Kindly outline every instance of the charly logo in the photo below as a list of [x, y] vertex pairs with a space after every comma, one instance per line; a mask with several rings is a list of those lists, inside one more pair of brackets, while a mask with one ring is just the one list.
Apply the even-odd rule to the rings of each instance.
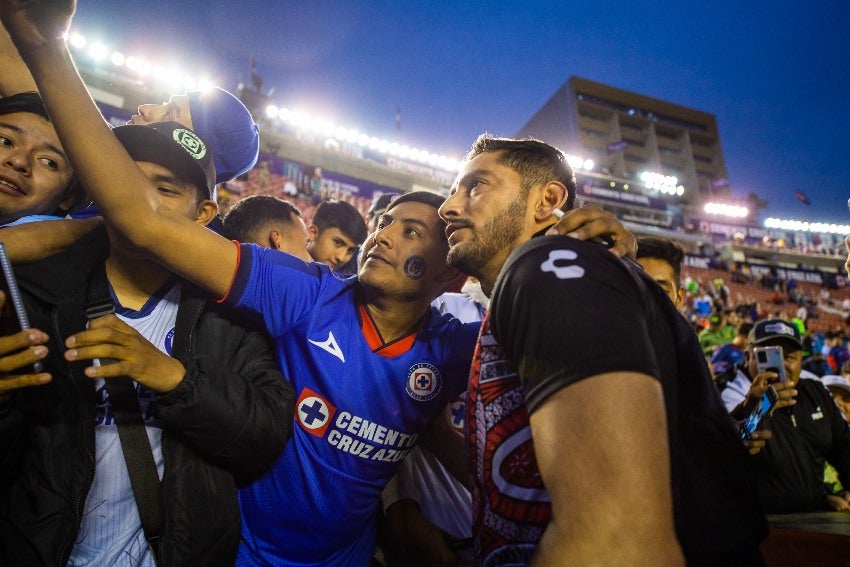
[[203, 141], [193, 132], [186, 129], [178, 128], [173, 131], [173, 139], [179, 144], [196, 160], [202, 159], [206, 154], [207, 150]]
[[417, 363], [409, 369], [406, 387], [406, 393], [412, 398], [418, 401], [427, 401], [432, 399], [439, 393], [440, 387], [440, 375], [438, 370], [434, 365], [427, 363]]
[[558, 279], [568, 279], [581, 278], [585, 272], [584, 268], [576, 265], [569, 264], [565, 265], [556, 263], [565, 260], [574, 260], [578, 257], [574, 251], [568, 250], [551, 250], [547, 260], [541, 264], [540, 269], [544, 272], [552, 272]]

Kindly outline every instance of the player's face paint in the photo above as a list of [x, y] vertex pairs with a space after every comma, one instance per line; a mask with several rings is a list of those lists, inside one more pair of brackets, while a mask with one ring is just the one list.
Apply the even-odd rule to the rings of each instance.
[[404, 265], [404, 272], [407, 277], [414, 280], [420, 280], [426, 271], [426, 263], [423, 257], [414, 255], [405, 260]]
[[405, 202], [394, 207], [380, 217], [377, 230], [366, 239], [360, 256], [358, 274], [361, 282], [385, 291], [390, 291], [412, 297], [421, 297], [425, 295], [436, 297], [447, 282], [458, 274], [444, 263], [447, 247], [443, 231], [443, 225], [433, 207], [420, 202]]
[[67, 194], [73, 175], [73, 171], [51, 123], [39, 115], [25, 112], [0, 115], [0, 222], [6, 223], [27, 215], [53, 213], [59, 206], [68, 207], [72, 200]]

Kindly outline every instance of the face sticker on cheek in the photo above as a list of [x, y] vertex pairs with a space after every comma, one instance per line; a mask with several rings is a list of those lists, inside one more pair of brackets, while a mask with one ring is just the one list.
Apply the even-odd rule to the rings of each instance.
[[426, 268], [426, 264], [424, 258], [420, 256], [411, 256], [404, 262], [404, 272], [407, 277], [414, 280], [418, 280], [425, 274]]

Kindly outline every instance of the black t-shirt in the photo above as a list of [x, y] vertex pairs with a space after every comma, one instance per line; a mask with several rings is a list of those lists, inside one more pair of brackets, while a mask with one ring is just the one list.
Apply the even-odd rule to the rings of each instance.
[[717, 392], [695, 335], [663, 290], [633, 262], [620, 260], [599, 244], [559, 236], [537, 237], [514, 251], [507, 260], [493, 290], [490, 315], [493, 334], [521, 376], [530, 413], [552, 393], [582, 379], [607, 372], [622, 371], [640, 372], [658, 378], [663, 387], [667, 417], [677, 534], [688, 559], [716, 555], [757, 544], [766, 534], [766, 523], [758, 501], [753, 467]]

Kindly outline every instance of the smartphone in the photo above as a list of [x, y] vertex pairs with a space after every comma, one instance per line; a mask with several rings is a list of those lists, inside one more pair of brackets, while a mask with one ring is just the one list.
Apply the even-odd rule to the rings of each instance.
[[778, 401], [778, 395], [772, 386], [769, 386], [764, 393], [758, 405], [747, 417], [742, 424], [739, 432], [742, 439], [749, 439], [759, 426], [763, 419], [767, 416]]
[[760, 347], [754, 347], [753, 351], [756, 358], [756, 362], [758, 373], [768, 371], [777, 373], [780, 381], [786, 381], [786, 375], [784, 361], [784, 354], [781, 346], [764, 346]]
[[[0, 287], [6, 295], [6, 300], [0, 313], [0, 333], [5, 335], [31, 328], [28, 318], [6, 249], [4, 244], [0, 241], [0, 269], [2, 273], [0, 280]], [[39, 373], [43, 371], [43, 364], [37, 360], [33, 365], [33, 371]]]

